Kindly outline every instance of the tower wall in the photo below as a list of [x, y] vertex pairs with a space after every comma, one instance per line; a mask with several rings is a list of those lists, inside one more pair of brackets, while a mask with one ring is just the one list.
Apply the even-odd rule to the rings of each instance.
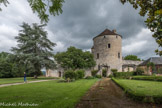
[[96, 62], [96, 64], [95, 69], [98, 69], [98, 66], [101, 65], [105, 65], [109, 66], [110, 69], [117, 69], [118, 71], [122, 71], [122, 40], [121, 36], [117, 35], [103, 35], [105, 36], [100, 36], [96, 37], [93, 39], [94, 45], [92, 49], [92, 52], [94, 56], [94, 58]]

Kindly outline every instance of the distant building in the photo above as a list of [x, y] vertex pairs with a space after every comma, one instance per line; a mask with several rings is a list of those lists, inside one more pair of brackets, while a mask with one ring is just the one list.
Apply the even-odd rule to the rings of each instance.
[[[149, 74], [150, 75], [154, 73], [156, 73], [160, 71], [161, 71], [162, 74], [162, 57], [152, 57], [148, 59], [139, 65], [140, 68], [144, 68], [143, 69], [145, 73], [145, 74]], [[150, 63], [152, 63], [156, 66], [154, 68], [156, 69], [153, 69], [150, 65], [148, 68], [148, 64]]]

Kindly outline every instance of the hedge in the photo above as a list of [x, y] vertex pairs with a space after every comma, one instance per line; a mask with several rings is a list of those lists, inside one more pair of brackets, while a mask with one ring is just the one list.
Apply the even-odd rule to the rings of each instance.
[[125, 91], [126, 95], [136, 101], [143, 102], [152, 103], [161, 104], [162, 102], [162, 97], [160, 96], [149, 96], [137, 94], [131, 90], [127, 87], [121, 84], [114, 78], [111, 79], [120, 87]]
[[162, 76], [133, 76], [132, 79], [137, 80], [142, 80], [155, 81], [162, 81]]
[[134, 75], [134, 72], [114, 72], [113, 75], [114, 77], [123, 78], [127, 78]]

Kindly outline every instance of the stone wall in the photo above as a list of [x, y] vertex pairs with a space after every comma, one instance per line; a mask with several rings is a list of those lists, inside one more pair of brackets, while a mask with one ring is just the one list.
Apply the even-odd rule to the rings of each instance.
[[[95, 62], [96, 60], [96, 65], [94, 69], [98, 69], [98, 66], [101, 65], [105, 66], [109, 66], [110, 69], [108, 70], [114, 69], [118, 69], [118, 71], [122, 71], [122, 46], [121, 48], [122, 44], [122, 40], [121, 36], [117, 35], [107, 35], [103, 36], [99, 36], [93, 39], [95, 40], [93, 40], [94, 44], [92, 50], [92, 52], [94, 56]], [[120, 53], [120, 58], [118, 58], [118, 53]], [[110, 44], [110, 48], [108, 48], [108, 44]], [[97, 54], [99, 54], [99, 58], [97, 58]]]

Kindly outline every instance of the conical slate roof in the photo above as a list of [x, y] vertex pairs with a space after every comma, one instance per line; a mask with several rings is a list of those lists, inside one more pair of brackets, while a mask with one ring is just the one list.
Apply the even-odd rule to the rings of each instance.
[[122, 36], [108, 29], [105, 29], [104, 31], [95, 37], [93, 39], [100, 36], [109, 35], [117, 35]]

